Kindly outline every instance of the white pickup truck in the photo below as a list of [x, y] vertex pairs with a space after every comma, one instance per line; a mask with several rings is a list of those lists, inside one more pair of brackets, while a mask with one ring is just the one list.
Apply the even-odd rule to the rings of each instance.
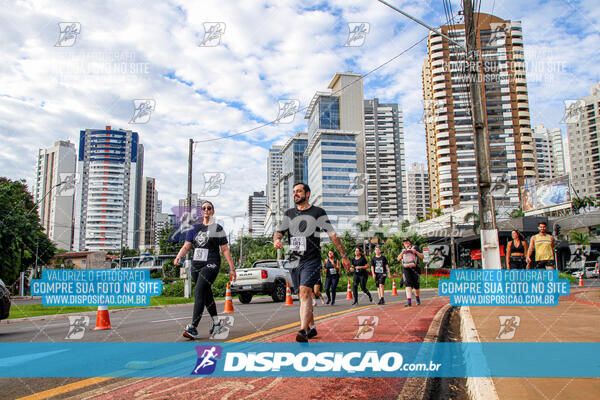
[[287, 260], [262, 260], [256, 262], [249, 268], [241, 268], [236, 271], [237, 279], [231, 285], [231, 289], [232, 295], [237, 294], [241, 303], [246, 304], [250, 303], [253, 296], [257, 294], [265, 294], [270, 295], [275, 302], [281, 302], [285, 300], [286, 292], [286, 283], [289, 283], [292, 293], [296, 293], [291, 275], [291, 269], [288, 268], [289, 264]]

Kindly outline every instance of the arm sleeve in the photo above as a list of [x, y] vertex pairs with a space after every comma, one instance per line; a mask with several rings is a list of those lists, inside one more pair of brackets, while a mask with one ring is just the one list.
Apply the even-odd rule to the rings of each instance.
[[227, 236], [222, 226], [218, 225], [217, 227], [218, 237], [218, 242], [219, 246], [225, 245], [228, 244]]
[[320, 209], [320, 214], [317, 221], [318, 227], [322, 230], [328, 232], [333, 232], [334, 230], [332, 225], [329, 219], [327, 214], [324, 209]]

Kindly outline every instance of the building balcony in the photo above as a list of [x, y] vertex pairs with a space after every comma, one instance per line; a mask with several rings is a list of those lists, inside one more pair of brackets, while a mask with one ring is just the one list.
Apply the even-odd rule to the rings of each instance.
[[434, 98], [442, 98], [446, 97], [446, 91], [436, 91], [438, 92], [434, 92]]

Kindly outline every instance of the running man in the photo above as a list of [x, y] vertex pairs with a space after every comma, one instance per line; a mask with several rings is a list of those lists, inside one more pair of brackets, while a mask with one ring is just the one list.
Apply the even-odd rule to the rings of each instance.
[[327, 297], [327, 304], [335, 305], [337, 287], [339, 280], [339, 270], [340, 272], [339, 260], [335, 259], [335, 255], [333, 250], [328, 251], [328, 258], [324, 265], [326, 272], [326, 276], [325, 289]]
[[555, 269], [554, 251], [555, 247], [555, 241], [552, 235], [546, 234], [547, 226], [546, 222], [539, 222], [538, 227], [539, 233], [531, 238], [529, 248], [527, 252], [527, 269], [530, 269], [531, 257], [533, 251], [535, 248], [535, 268], [540, 269]]
[[418, 258], [423, 259], [423, 254], [417, 251], [416, 247], [412, 246], [410, 238], [406, 237], [403, 241], [404, 248], [398, 257], [398, 261], [402, 262], [403, 270], [403, 276], [406, 287], [405, 288], [407, 303], [404, 307], [412, 307], [412, 289], [415, 288], [416, 303], [420, 306], [420, 276], [418, 262]]
[[197, 327], [206, 308], [211, 317], [213, 324], [209, 331], [209, 335], [222, 328], [222, 322], [218, 320], [216, 307], [211, 286], [217, 277], [221, 263], [220, 250], [223, 254], [230, 268], [230, 275], [232, 280], [236, 280], [236, 272], [228, 245], [226, 234], [222, 226], [214, 222], [214, 205], [208, 201], [202, 202], [203, 222], [196, 226], [186, 234], [186, 239], [173, 264], [178, 266], [190, 249], [194, 248], [191, 273], [192, 279], [195, 284], [195, 299], [192, 322], [186, 326], [182, 336], [191, 339], [198, 339]]
[[379, 300], [378, 304], [381, 305], [385, 304], [384, 297], [384, 288], [386, 277], [391, 275], [388, 261], [386, 257], [382, 255], [381, 248], [378, 244], [375, 248], [375, 256], [372, 257], [371, 264], [371, 271], [372, 275], [375, 280], [380, 300]]
[[305, 342], [318, 335], [314, 322], [312, 298], [313, 288], [316, 282], [320, 279], [321, 261], [321, 251], [320, 236], [322, 231], [326, 231], [329, 237], [342, 256], [343, 265], [348, 268], [350, 263], [345, 251], [330, 222], [324, 209], [309, 204], [310, 192], [309, 185], [302, 183], [296, 183], [293, 189], [293, 196], [296, 207], [286, 210], [281, 222], [273, 236], [273, 243], [275, 248], [280, 249], [284, 246], [282, 241], [284, 234], [288, 232], [289, 254], [290, 264], [295, 267], [294, 273], [298, 279], [299, 285], [300, 311], [300, 330], [296, 336], [296, 341]]
[[372, 302], [372, 296], [367, 288], [367, 282], [369, 274], [368, 272], [371, 268], [366, 258], [364, 257], [362, 248], [358, 247], [355, 250], [355, 256], [352, 260], [353, 267], [349, 270], [354, 273], [353, 283], [352, 288], [354, 299], [353, 305], [358, 305], [358, 289], [359, 283], [362, 290], [368, 297], [370, 302]]

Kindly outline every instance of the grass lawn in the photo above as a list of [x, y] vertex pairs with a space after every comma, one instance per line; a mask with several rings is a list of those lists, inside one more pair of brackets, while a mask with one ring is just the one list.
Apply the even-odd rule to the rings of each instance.
[[[56, 306], [44, 306], [41, 304], [34, 304], [18, 305], [13, 302], [10, 311], [9, 319], [60, 314], [84, 312], [89, 311], [96, 311], [98, 307]], [[150, 306], [158, 306], [174, 304], [191, 303], [195, 302], [193, 298], [188, 299], [183, 297], [169, 297], [158, 296], [152, 297]], [[133, 307], [120, 306], [122, 307], [115, 306], [108, 309], [114, 309], [131, 308]]]

